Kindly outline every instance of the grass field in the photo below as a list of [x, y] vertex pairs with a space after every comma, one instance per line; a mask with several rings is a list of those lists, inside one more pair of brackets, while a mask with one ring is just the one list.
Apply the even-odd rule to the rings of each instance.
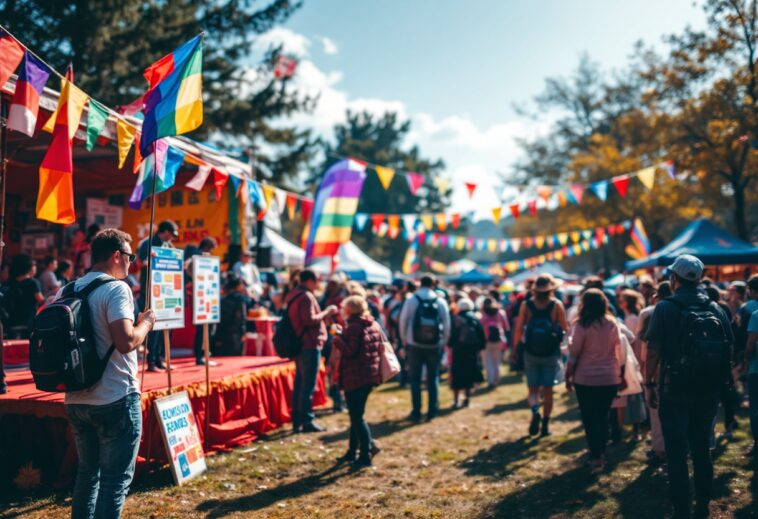
[[[319, 420], [329, 431], [314, 435], [293, 435], [287, 430], [279, 430], [252, 444], [210, 457], [208, 474], [180, 488], [173, 486], [166, 467], [136, 482], [126, 501], [123, 517], [272, 517], [276, 518], [333, 517], [344, 519], [367, 517], [488, 518], [606, 517], [655, 518], [669, 515], [665, 470], [645, 463], [645, 444], [628, 442], [609, 447], [607, 471], [595, 477], [580, 463], [586, 445], [575, 400], [561, 388], [557, 395], [551, 438], [535, 439], [525, 435], [529, 417], [523, 381], [516, 375], [507, 375], [497, 390], [477, 392], [469, 409], [450, 411], [451, 393], [445, 386], [441, 388], [442, 415], [430, 423], [415, 424], [405, 419], [410, 409], [410, 392], [389, 384], [371, 394], [366, 415], [374, 436], [382, 449], [372, 468], [357, 471], [334, 465], [334, 460], [346, 450], [348, 419], [346, 414], [320, 416]], [[716, 451], [715, 499], [712, 504], [712, 517], [758, 518], [758, 479], [744, 454], [750, 445], [747, 420], [743, 413], [740, 429], [731, 443], [720, 442]], [[0, 505], [0, 517], [65, 518], [70, 512], [70, 493], [22, 498]]]

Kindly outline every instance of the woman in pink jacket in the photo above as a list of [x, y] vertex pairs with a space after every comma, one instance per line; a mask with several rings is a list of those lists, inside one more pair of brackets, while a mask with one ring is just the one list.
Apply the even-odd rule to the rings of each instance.
[[609, 311], [607, 297], [598, 289], [588, 289], [582, 296], [578, 320], [572, 329], [569, 344], [569, 359], [566, 371], [566, 387], [570, 392], [575, 386], [589, 449], [589, 464], [593, 471], [599, 471], [603, 469], [605, 449], [608, 437], [608, 419], [613, 399], [624, 383], [625, 352], [621, 342], [619, 325]]

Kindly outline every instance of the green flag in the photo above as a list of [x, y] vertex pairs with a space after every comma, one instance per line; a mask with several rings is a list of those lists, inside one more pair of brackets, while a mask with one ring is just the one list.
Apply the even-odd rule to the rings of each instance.
[[96, 142], [104, 127], [109, 115], [108, 111], [104, 107], [94, 100], [90, 99], [87, 123], [87, 136], [86, 147], [88, 151], [92, 150]]

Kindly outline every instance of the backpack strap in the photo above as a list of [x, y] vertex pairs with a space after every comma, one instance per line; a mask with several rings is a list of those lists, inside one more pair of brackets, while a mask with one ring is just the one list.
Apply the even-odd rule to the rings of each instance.
[[72, 292], [78, 297], [84, 300], [96, 289], [108, 283], [122, 281], [112, 277], [105, 278], [103, 277], [99, 277], [89, 283], [83, 288], [80, 290], [75, 290], [74, 286], [74, 282], [69, 283], [66, 287], [67, 289], [70, 284], [72, 287]]

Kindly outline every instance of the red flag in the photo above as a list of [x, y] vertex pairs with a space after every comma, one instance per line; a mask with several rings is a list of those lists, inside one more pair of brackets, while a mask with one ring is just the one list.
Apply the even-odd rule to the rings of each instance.
[[274, 66], [274, 76], [277, 78], [288, 78], [294, 75], [298, 64], [297, 60], [294, 58], [282, 55], [280, 55], [277, 60]]
[[382, 223], [384, 223], [385, 218], [385, 214], [373, 214], [371, 215], [372, 227], [375, 233], [378, 233], [380, 227]]
[[24, 48], [8, 33], [0, 28], [0, 87], [1, 89], [18, 67], [24, 55]]
[[520, 205], [517, 203], [515, 203], [508, 206], [512, 214], [514, 219], [518, 219], [520, 214]]
[[530, 200], [528, 203], [528, 208], [531, 215], [532, 216], [536, 216], [537, 212], [537, 201], [536, 199], [534, 200]]
[[466, 182], [465, 185], [468, 192], [470, 198], [473, 197], [475, 191], [477, 187], [477, 183], [470, 183]]
[[213, 182], [217, 201], [221, 200], [223, 190], [230, 176], [215, 168], [214, 167], [212, 171], [213, 175]]
[[627, 193], [629, 182], [629, 175], [623, 175], [616, 177], [612, 178], [611, 181], [621, 197], [624, 198]]
[[307, 199], [301, 199], [300, 203], [301, 209], [301, 214], [303, 218], [303, 221], [308, 222], [313, 208], [314, 204], [313, 200]]
[[455, 230], [459, 227], [461, 220], [461, 214], [459, 213], [455, 213], [451, 214], [451, 225]]

